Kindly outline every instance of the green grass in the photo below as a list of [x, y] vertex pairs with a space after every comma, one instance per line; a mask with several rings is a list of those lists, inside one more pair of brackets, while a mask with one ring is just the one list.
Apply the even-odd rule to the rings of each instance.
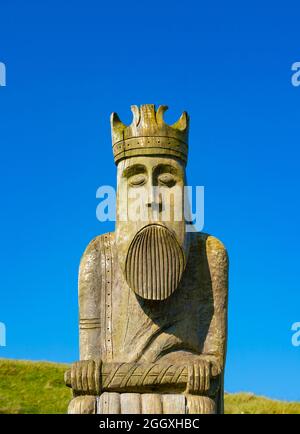
[[34, 362], [10, 360], [2, 359], [0, 362], [0, 413], [65, 413], [67, 408], [68, 402], [71, 398], [71, 391], [64, 384], [63, 380], [64, 372], [69, 365], [44, 362]]
[[300, 402], [288, 402], [284, 401], [274, 400], [261, 396], [257, 396], [252, 393], [239, 393], [229, 394], [225, 393], [225, 413], [230, 414], [300, 414]]
[[[71, 398], [71, 392], [64, 384], [63, 377], [68, 365], [44, 362], [35, 362], [0, 359], [0, 413], [66, 413], [68, 403]], [[225, 413], [264, 413], [271, 414], [296, 413], [300, 414], [300, 403], [276, 401], [249, 393], [239, 393], [235, 394], [225, 394]]]

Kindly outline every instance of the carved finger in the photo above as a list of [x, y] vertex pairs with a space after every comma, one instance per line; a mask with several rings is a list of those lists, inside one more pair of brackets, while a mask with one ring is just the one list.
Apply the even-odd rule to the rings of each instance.
[[96, 390], [95, 379], [95, 374], [94, 376], [95, 368], [95, 362], [92, 360], [91, 359], [88, 363], [87, 368], [87, 377], [88, 389], [88, 393], [93, 394], [94, 394]]
[[201, 360], [198, 362], [199, 366], [200, 374], [200, 378], [199, 393], [202, 393], [204, 391], [205, 383], [205, 365], [203, 361]]
[[71, 386], [74, 392], [75, 391], [77, 390], [76, 370], [77, 363], [73, 363], [71, 367]]
[[87, 379], [88, 365], [89, 361], [83, 361], [81, 365], [81, 376], [82, 388], [82, 392], [87, 393], [88, 391], [88, 383]]
[[82, 386], [82, 364], [81, 362], [77, 362], [76, 365], [77, 365], [76, 372], [76, 376], [77, 390], [81, 395], [83, 387]]
[[201, 381], [201, 370], [199, 364], [197, 362], [193, 364], [194, 378], [193, 390], [196, 394], [199, 390], [199, 389]]
[[221, 369], [219, 365], [217, 363], [213, 362], [211, 364], [211, 373], [212, 377], [216, 377], [221, 373]]
[[210, 370], [211, 372], [210, 366], [210, 362], [205, 362], [205, 389], [204, 389], [206, 393], [209, 390], [210, 386]]

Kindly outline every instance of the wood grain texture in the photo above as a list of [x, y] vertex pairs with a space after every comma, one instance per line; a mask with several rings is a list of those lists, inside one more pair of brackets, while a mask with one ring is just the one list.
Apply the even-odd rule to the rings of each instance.
[[[185, 220], [176, 218], [184, 209], [184, 187], [186, 183], [185, 167], [188, 141], [188, 116], [184, 112], [175, 124], [169, 126], [163, 121], [164, 105], [157, 109], [151, 104], [133, 107], [133, 122], [128, 126], [124, 125], [115, 113], [111, 119], [114, 158], [117, 165], [117, 185], [116, 231], [96, 237], [88, 246], [81, 260], [79, 276], [80, 344], [80, 360], [71, 366], [71, 384], [75, 397], [74, 408], [81, 412], [90, 411], [91, 401], [84, 399], [86, 395], [96, 394], [101, 411], [105, 411], [103, 396], [111, 397], [100, 392], [120, 393], [120, 412], [139, 412], [159, 408], [157, 393], [161, 394], [162, 411], [173, 412], [177, 401], [181, 411], [184, 403], [184, 412], [222, 413], [227, 336], [228, 272], [228, 257], [223, 244], [216, 238], [204, 233], [187, 233]], [[142, 189], [147, 193], [140, 205], [146, 219], [128, 218], [133, 208], [134, 216], [138, 213], [133, 195]], [[108, 403], [108, 410], [113, 407], [117, 411], [117, 395], [111, 395], [112, 404]], [[169, 219], [162, 218], [164, 209], [170, 209]], [[157, 194], [155, 189], [158, 185], [167, 194]], [[180, 201], [175, 200], [175, 191], [179, 192]], [[141, 398], [142, 393], [150, 396]]]
[[100, 414], [119, 414], [121, 413], [121, 409], [120, 394], [111, 392], [112, 393], [105, 392], [101, 394], [102, 395], [98, 398], [97, 413]]

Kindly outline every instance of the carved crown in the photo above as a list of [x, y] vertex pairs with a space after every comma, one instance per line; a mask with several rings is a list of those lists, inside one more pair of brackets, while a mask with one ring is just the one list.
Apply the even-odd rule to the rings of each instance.
[[131, 110], [133, 114], [133, 122], [128, 126], [124, 125], [116, 113], [112, 113], [111, 118], [112, 141], [114, 158], [116, 165], [121, 160], [132, 156], [151, 155], [165, 155], [178, 157], [186, 164], [188, 149], [188, 131], [189, 119], [187, 113], [183, 112], [180, 118], [172, 125], [166, 124], [163, 119], [163, 114], [169, 107], [162, 105], [158, 107], [156, 112], [154, 104], [146, 104], [139, 107], [135, 105], [131, 106]]

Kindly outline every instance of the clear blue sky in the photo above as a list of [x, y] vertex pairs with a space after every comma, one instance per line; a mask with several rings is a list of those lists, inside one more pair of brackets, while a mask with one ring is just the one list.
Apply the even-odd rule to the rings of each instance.
[[219, 237], [226, 245], [230, 258], [230, 288], [229, 333], [226, 384], [226, 391], [249, 391], [278, 398], [300, 400], [300, 349], [291, 345], [291, 324], [300, 320], [299, 250], [299, 227], [300, 87], [291, 86], [291, 64], [300, 60], [299, 2], [280, 2], [128, 1], [1, 1], [0, 29], [0, 60], [7, 66], [7, 86], [0, 88], [1, 191], [0, 320], [7, 325], [7, 348], [0, 347], [0, 357], [69, 362], [78, 359], [77, 304], [77, 273], [80, 257], [88, 242], [96, 235], [113, 229], [113, 223], [99, 223], [96, 218], [96, 188], [104, 184], [115, 184], [115, 169], [111, 151], [109, 114], [116, 110], [125, 122], [131, 121], [129, 105], [145, 103], [166, 104], [171, 108], [165, 118], [172, 123], [185, 108], [191, 115], [188, 177], [190, 185], [205, 185], [205, 231]]

